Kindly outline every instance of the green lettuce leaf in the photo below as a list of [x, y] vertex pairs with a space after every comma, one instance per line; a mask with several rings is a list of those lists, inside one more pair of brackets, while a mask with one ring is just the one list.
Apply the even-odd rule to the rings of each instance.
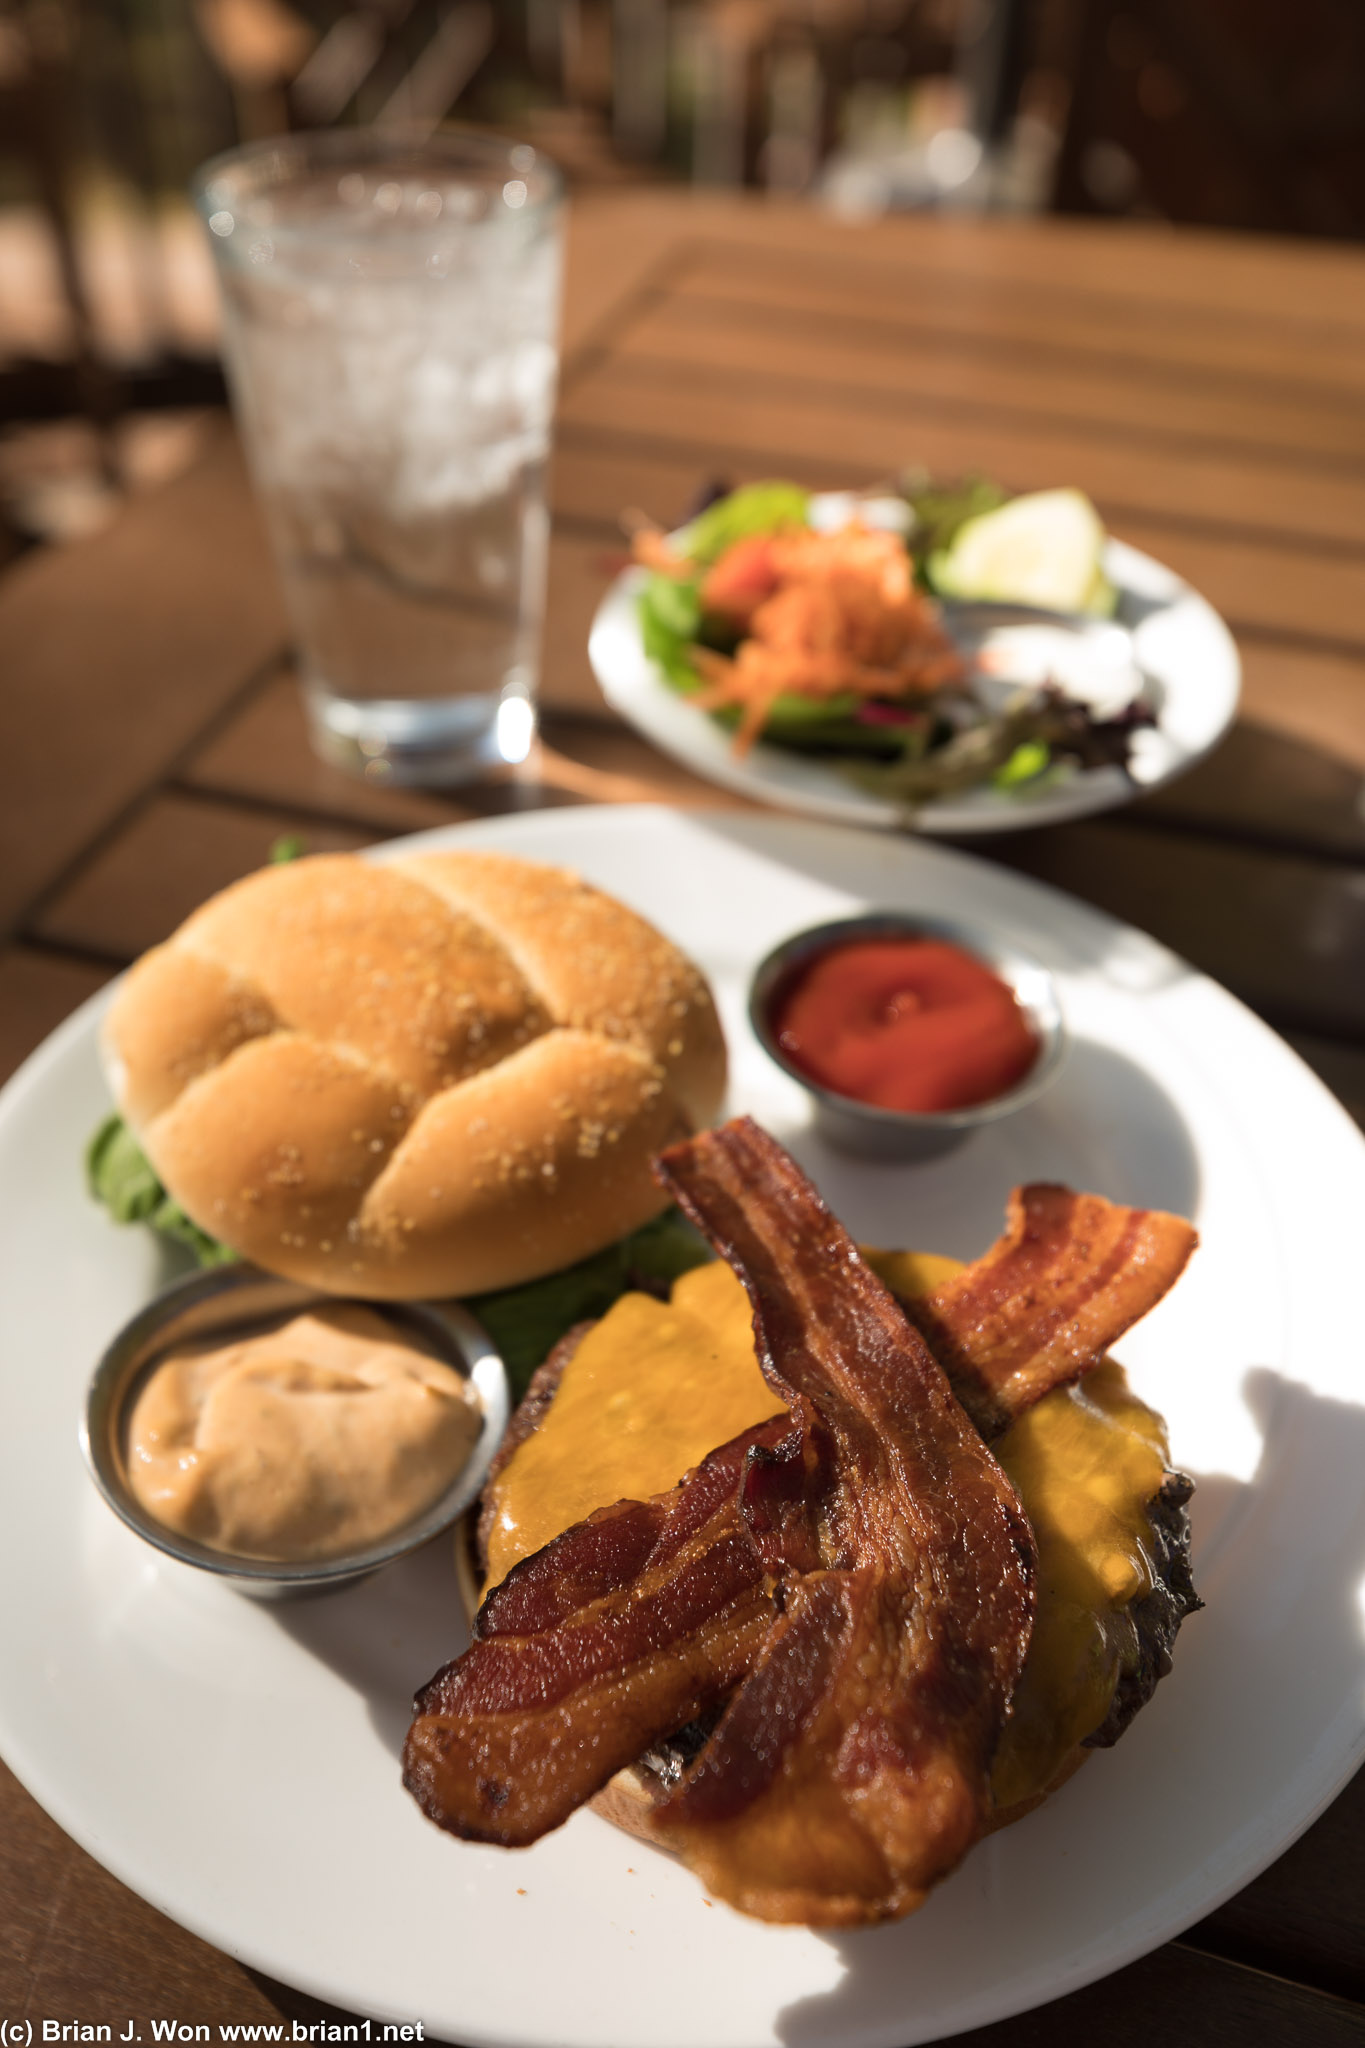
[[862, 700], [855, 692], [847, 692], [824, 698], [807, 697], [795, 692], [783, 692], [772, 702], [763, 730], [763, 738], [781, 741], [792, 739], [799, 740], [826, 726], [841, 726], [854, 718]]
[[200, 1265], [207, 1267], [234, 1262], [238, 1255], [200, 1229], [169, 1195], [123, 1118], [114, 1112], [98, 1128], [88, 1146], [85, 1160], [87, 1184], [92, 1197], [108, 1209], [114, 1221], [121, 1224], [142, 1223], [191, 1250]]
[[644, 651], [659, 666], [670, 685], [684, 694], [697, 690], [701, 680], [692, 663], [689, 650], [700, 630], [701, 610], [697, 583], [653, 572], [639, 597], [639, 613]]
[[[531, 1375], [556, 1343], [576, 1322], [603, 1316], [620, 1296], [633, 1288], [664, 1293], [683, 1272], [712, 1258], [707, 1244], [674, 1209], [609, 1247], [571, 1267], [519, 1286], [470, 1297], [466, 1305], [487, 1330], [503, 1357], [515, 1399], [519, 1400]], [[202, 1267], [234, 1262], [237, 1255], [199, 1229], [170, 1197], [122, 1117], [113, 1112], [99, 1127], [86, 1150], [88, 1189], [120, 1225], [142, 1223], [191, 1250]]]
[[922, 578], [928, 580], [927, 564], [931, 555], [944, 553], [966, 521], [1002, 506], [1011, 495], [991, 479], [973, 474], [951, 484], [937, 484], [923, 471], [903, 478], [902, 490], [916, 518], [909, 545]]
[[648, 652], [655, 651], [648, 645], [652, 635], [663, 646], [684, 645], [696, 640], [701, 624], [701, 608], [698, 584], [693, 581], [653, 571], [642, 595], [641, 606]]
[[1051, 760], [1051, 750], [1042, 740], [1032, 739], [1020, 743], [991, 779], [995, 787], [1009, 788], [1034, 779], [1047, 769]]
[[732, 543], [753, 535], [806, 524], [810, 493], [789, 482], [771, 481], [745, 485], [716, 502], [695, 518], [678, 536], [678, 546], [687, 557], [704, 566], [714, 562]]
[[530, 1377], [561, 1337], [578, 1322], [603, 1316], [621, 1295], [633, 1289], [665, 1292], [681, 1274], [713, 1257], [708, 1245], [674, 1209], [598, 1253], [563, 1270], [521, 1285], [468, 1298], [466, 1306], [484, 1326], [502, 1354], [515, 1400], [521, 1399]]

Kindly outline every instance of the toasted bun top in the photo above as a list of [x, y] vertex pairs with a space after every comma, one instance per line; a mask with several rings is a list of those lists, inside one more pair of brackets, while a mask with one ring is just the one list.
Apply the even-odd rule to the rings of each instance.
[[170, 1192], [203, 1229], [267, 1268], [313, 1285], [392, 1298], [477, 1292], [530, 1279], [600, 1249], [665, 1206], [648, 1164], [661, 1147], [716, 1118], [725, 1083], [724, 1043], [702, 974], [650, 924], [568, 871], [485, 852], [444, 852], [373, 864], [348, 856], [321, 856], [262, 870], [215, 896], [131, 970], [115, 1002], [103, 1036], [106, 1065], [118, 1104]]

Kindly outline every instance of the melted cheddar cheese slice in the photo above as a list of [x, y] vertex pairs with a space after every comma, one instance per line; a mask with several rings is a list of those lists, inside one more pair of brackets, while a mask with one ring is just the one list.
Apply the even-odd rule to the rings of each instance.
[[718, 1261], [692, 1269], [675, 1283], [667, 1304], [642, 1293], [626, 1293], [586, 1335], [565, 1370], [553, 1402], [540, 1426], [518, 1448], [491, 1489], [496, 1511], [487, 1541], [488, 1591], [518, 1562], [597, 1509], [624, 1499], [646, 1499], [670, 1489], [707, 1454], [745, 1429], [782, 1411], [782, 1404], [762, 1377], [754, 1351], [750, 1308], [741, 1284], [729, 1266]]
[[[994, 1447], [1032, 1522], [1039, 1551], [1038, 1610], [1029, 1655], [992, 1771], [997, 1808], [1011, 1808], [1038, 1799], [1061, 1771], [1080, 1741], [1104, 1721], [1133, 1635], [1131, 1605], [1153, 1589], [1148, 1506], [1160, 1487], [1168, 1455], [1162, 1421], [1132, 1395], [1120, 1366], [1107, 1360], [1078, 1386], [1056, 1390], [1018, 1419]], [[600, 1507], [669, 1490], [712, 1449], [781, 1409], [756, 1364], [748, 1299], [730, 1267], [719, 1261], [683, 1274], [667, 1303], [628, 1293], [585, 1336], [566, 1368], [549, 1412], [494, 1481], [487, 1591], [518, 1562]], [[869, 1263], [902, 1298], [927, 1293], [960, 1268], [959, 1262], [927, 1254], [867, 1252]]]

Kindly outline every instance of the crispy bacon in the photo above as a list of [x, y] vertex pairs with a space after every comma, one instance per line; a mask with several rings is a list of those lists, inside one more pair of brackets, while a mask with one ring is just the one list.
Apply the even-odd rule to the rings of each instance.
[[[782, 1615], [697, 1761], [654, 1817], [659, 1837], [683, 1854], [715, 1894], [764, 1919], [848, 1926], [909, 1912], [981, 1834], [989, 1814], [988, 1769], [1028, 1644], [1033, 1614], [1033, 1536], [1008, 1481], [961, 1410], [929, 1351], [791, 1159], [747, 1118], [668, 1151], [660, 1175], [738, 1273], [750, 1295], [760, 1367], [824, 1451], [828, 1481], [818, 1505], [820, 1569], [786, 1573]], [[780, 1518], [770, 1566], [783, 1569]]]
[[903, 1304], [952, 1382], [955, 1392], [988, 1442], [1003, 1432], [1014, 1417], [1053, 1389], [1081, 1377], [1128, 1328], [1154, 1307], [1181, 1273], [1198, 1239], [1192, 1225], [1175, 1215], [1114, 1205], [1099, 1197], [1040, 1182], [1015, 1190], [1009, 1200], [1006, 1232], [990, 1251], [929, 1295]]
[[[480, 1610], [472, 1647], [423, 1691], [405, 1754], [405, 1780], [431, 1818], [459, 1835], [513, 1845], [536, 1840], [659, 1739], [730, 1700], [698, 1758], [655, 1816], [660, 1839], [680, 1851], [716, 1894], [764, 1918], [851, 1925], [906, 1913], [963, 1855], [989, 1818], [988, 1769], [1032, 1626], [1032, 1535], [1007, 1482], [952, 1394], [933, 1356], [785, 1153], [746, 1119], [667, 1153], [660, 1172], [749, 1288], [762, 1370], [790, 1410], [715, 1451], [668, 1496], [604, 1509], [516, 1567]], [[1037, 1187], [1013, 1197], [1008, 1233], [986, 1258], [915, 1307], [984, 1432], [1081, 1371], [1175, 1278], [1194, 1238], [1186, 1224]]]
[[470, 1650], [436, 1675], [418, 1696], [404, 1755], [404, 1783], [431, 1819], [464, 1838], [522, 1847], [557, 1826], [653, 1742], [720, 1703], [745, 1672], [769, 1630], [773, 1611], [761, 1561], [741, 1516], [738, 1485], [748, 1451], [778, 1444], [792, 1425], [781, 1415], [718, 1448], [670, 1494], [605, 1508], [513, 1568], [480, 1609]]

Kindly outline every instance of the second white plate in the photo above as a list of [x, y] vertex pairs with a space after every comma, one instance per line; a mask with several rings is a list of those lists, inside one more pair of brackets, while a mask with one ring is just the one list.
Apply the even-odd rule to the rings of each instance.
[[[1104, 570], [1120, 592], [1119, 620], [1132, 628], [1135, 654], [1159, 701], [1157, 727], [1139, 735], [1132, 777], [1114, 767], [1078, 772], [1010, 790], [981, 787], [925, 804], [914, 814], [913, 828], [925, 834], [966, 836], [1058, 823], [1114, 808], [1164, 784], [1194, 765], [1220, 739], [1234, 718], [1240, 691], [1240, 661], [1232, 637], [1216, 610], [1170, 570], [1123, 542], [1106, 543]], [[704, 778], [752, 799], [829, 821], [902, 829], [909, 823], [904, 809], [861, 791], [828, 762], [760, 742], [744, 757], [735, 757], [729, 734], [670, 686], [644, 650], [637, 607], [646, 572], [631, 568], [616, 579], [595, 616], [589, 639], [589, 659], [608, 703], [653, 743]]]

